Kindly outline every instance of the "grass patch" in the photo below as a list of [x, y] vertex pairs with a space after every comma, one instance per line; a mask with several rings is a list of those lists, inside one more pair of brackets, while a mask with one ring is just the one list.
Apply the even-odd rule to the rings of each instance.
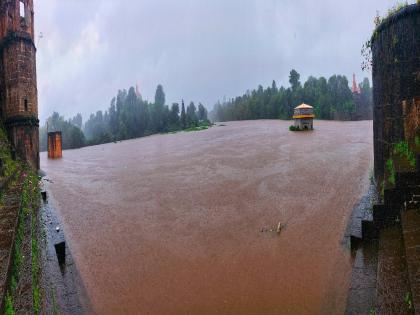
[[[31, 258], [32, 272], [33, 314], [40, 315], [41, 305], [40, 283], [39, 279], [40, 271], [40, 256], [37, 233], [38, 219], [37, 215], [40, 203], [39, 179], [35, 172], [27, 166], [23, 165], [19, 162], [12, 159], [10, 146], [7, 139], [7, 135], [0, 124], [0, 158], [3, 163], [3, 178], [10, 178], [9, 187], [13, 187], [22, 181], [21, 200], [18, 216], [18, 223], [13, 246], [13, 253], [11, 271], [11, 280], [7, 291], [5, 305], [5, 314], [10, 315], [15, 314], [13, 302], [13, 296], [19, 285], [19, 281], [21, 276], [22, 266], [24, 260], [22, 247], [25, 236], [25, 218], [30, 215], [31, 221]], [[1, 204], [3, 200], [3, 191], [1, 194]]]
[[39, 277], [40, 273], [40, 256], [37, 233], [38, 221], [38, 217], [37, 215], [40, 203], [39, 198], [39, 178], [33, 171], [27, 168], [22, 173], [23, 185], [22, 183], [21, 202], [21, 206], [19, 212], [19, 220], [15, 238], [10, 287], [8, 293], [10, 297], [9, 306], [6, 306], [6, 314], [14, 314], [13, 305], [13, 301], [11, 297], [15, 292], [19, 283], [23, 261], [22, 245], [25, 235], [25, 219], [29, 214], [31, 217], [31, 259], [32, 283], [33, 303], [33, 314], [39, 315], [41, 311], [41, 304], [40, 281]]
[[[382, 17], [378, 14], [376, 17], [374, 22], [375, 22], [376, 27], [377, 27], [383, 22], [391, 16], [397, 13], [401, 10], [408, 6], [408, 1], [404, 1], [406, 2], [399, 2], [389, 9], [388, 10], [386, 15]], [[419, 1], [416, 2], [419, 3]]]
[[25, 214], [22, 206], [19, 211], [18, 226], [16, 232], [13, 248], [13, 254], [11, 271], [11, 275], [10, 286], [8, 290], [6, 295], [5, 314], [15, 314], [12, 295], [17, 288], [20, 277], [20, 272], [23, 261], [22, 246], [23, 241], [24, 237], [24, 228]]
[[292, 126], [289, 126], [289, 131], [303, 131], [299, 128], [294, 126], [295, 125], [290, 125]]
[[402, 157], [407, 159], [411, 167], [415, 167], [416, 165], [416, 160], [414, 152], [410, 150], [409, 146], [407, 141], [399, 141], [401, 142], [395, 144], [394, 147], [394, 151], [393, 149], [394, 154], [397, 154]]
[[395, 172], [394, 163], [392, 159], [391, 158], [387, 160], [386, 165], [386, 169], [388, 170], [389, 174], [388, 179], [388, 183], [392, 185], [395, 185]]
[[203, 126], [190, 127], [190, 128], [185, 129], [183, 130], [187, 132], [196, 131], [200, 131], [205, 130], [209, 128], [209, 126], [208, 126], [203, 125]]
[[12, 159], [9, 147], [4, 145], [0, 145], [0, 160], [2, 160], [3, 164], [3, 177], [8, 178], [16, 174], [18, 170], [18, 163]]
[[40, 276], [40, 252], [38, 240], [38, 211], [40, 204], [39, 177], [32, 171], [28, 171], [25, 180], [23, 194], [23, 198], [25, 206], [25, 210], [29, 213], [31, 210], [31, 249], [32, 281], [33, 303], [33, 314], [37, 315], [40, 314], [41, 308]]
[[13, 306], [13, 302], [12, 298], [9, 293], [7, 293], [5, 301], [5, 315], [15, 315], [15, 312]]
[[413, 307], [412, 299], [410, 291], [409, 293], [408, 291], [404, 297], [404, 301], [408, 309], [412, 309]]

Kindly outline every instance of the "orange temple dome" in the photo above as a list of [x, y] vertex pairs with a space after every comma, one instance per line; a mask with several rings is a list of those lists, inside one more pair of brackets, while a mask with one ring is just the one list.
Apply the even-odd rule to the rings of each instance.
[[313, 120], [315, 117], [314, 112], [314, 108], [311, 106], [307, 104], [302, 103], [302, 104], [298, 106], [294, 109], [294, 113], [293, 118], [295, 123], [294, 124], [295, 128], [297, 128], [303, 130], [312, 130], [313, 128]]

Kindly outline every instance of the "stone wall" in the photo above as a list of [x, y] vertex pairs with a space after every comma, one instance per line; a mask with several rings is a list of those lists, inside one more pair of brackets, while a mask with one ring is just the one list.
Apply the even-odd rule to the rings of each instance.
[[[36, 63], [36, 49], [34, 43], [34, 16], [32, 0], [1, 0], [0, 5], [0, 108], [1, 118], [7, 131], [12, 146], [17, 154], [22, 160], [26, 160], [32, 167], [39, 169], [38, 109]], [[24, 4], [24, 12], [20, 10], [20, 3]]]
[[20, 122], [15, 124], [11, 124], [7, 125], [7, 131], [9, 138], [13, 144], [13, 150], [15, 151], [16, 155], [24, 159], [31, 167], [35, 169], [39, 169], [39, 130], [37, 121], [25, 120], [24, 122]]
[[31, 42], [18, 39], [10, 39], [9, 42], [3, 44], [1, 51], [2, 73], [2, 86], [4, 89], [4, 95], [3, 118], [8, 119], [18, 116], [29, 116], [38, 117], [37, 91], [36, 78], [35, 55], [35, 48]]
[[385, 162], [391, 157], [393, 145], [401, 141], [407, 141], [410, 147], [415, 151], [415, 136], [420, 134], [420, 10], [420, 4], [414, 4], [408, 6], [387, 18], [377, 27], [372, 38], [372, 66], [374, 110], [374, 167], [376, 179], [380, 182], [386, 177]]

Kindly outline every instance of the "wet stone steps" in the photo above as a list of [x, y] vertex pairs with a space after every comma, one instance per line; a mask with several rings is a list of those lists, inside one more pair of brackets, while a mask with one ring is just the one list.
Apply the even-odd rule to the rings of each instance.
[[377, 284], [377, 314], [415, 314], [415, 309], [420, 310], [420, 200], [419, 169], [415, 172], [396, 173], [396, 187], [385, 191], [384, 196], [384, 204], [375, 206], [373, 215], [375, 224], [379, 229], [379, 238]]
[[[418, 170], [413, 172], [396, 173], [396, 187], [384, 191], [383, 204], [375, 204], [372, 208], [372, 221], [366, 218], [361, 218], [362, 241], [357, 235], [350, 238], [355, 243], [350, 247], [357, 250], [351, 281], [346, 314], [415, 314], [417, 309], [420, 314], [420, 182], [420, 158], [418, 156]], [[373, 242], [377, 242], [376, 259], [372, 259], [368, 262], [358, 257], [365, 256], [364, 251], [372, 247]], [[372, 293], [371, 280], [375, 278], [375, 294]], [[375, 305], [373, 309], [369, 309], [372, 305], [373, 300]], [[364, 298], [365, 295], [372, 300]], [[359, 306], [356, 301], [360, 301]], [[364, 264], [359, 263], [363, 260]]]
[[411, 290], [411, 298], [414, 309], [420, 312], [420, 207], [419, 207], [402, 212], [402, 225], [408, 272]]
[[396, 225], [391, 227], [387, 227], [381, 230], [379, 234], [378, 264], [377, 271], [377, 314], [414, 314], [414, 309], [409, 307], [408, 303], [406, 303], [406, 297], [411, 291], [405, 255], [405, 251], [404, 242], [400, 225]]
[[[368, 230], [373, 226], [368, 222], [373, 222], [372, 211], [372, 203], [377, 202], [377, 195], [375, 185], [371, 184], [367, 193], [356, 205], [353, 209], [346, 232], [349, 237], [352, 258], [353, 260], [353, 268], [350, 279], [350, 285], [347, 299], [345, 315], [351, 315], [368, 314], [375, 309], [376, 303], [377, 264], [378, 252], [378, 241], [374, 237], [376, 232]], [[362, 242], [363, 235], [372, 232], [371, 239]]]
[[349, 292], [347, 301], [347, 305], [345, 315], [352, 315], [366, 314], [375, 309], [377, 273], [378, 243], [377, 239], [369, 242], [364, 242], [362, 246], [355, 251], [355, 257], [353, 270], [351, 276]]

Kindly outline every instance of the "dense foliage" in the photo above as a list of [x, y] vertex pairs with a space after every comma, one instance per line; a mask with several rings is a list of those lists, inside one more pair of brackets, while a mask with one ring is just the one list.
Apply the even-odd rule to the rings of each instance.
[[62, 131], [62, 141], [63, 149], [68, 149], [79, 148], [85, 146], [86, 142], [85, 137], [81, 129], [82, 116], [79, 114], [75, 117], [67, 121], [55, 111], [52, 116], [48, 118], [44, 126], [40, 128], [40, 151], [47, 151], [47, 131]]
[[166, 104], [165, 94], [162, 86], [158, 85], [156, 90], [154, 103], [143, 100], [140, 94], [137, 94], [133, 86], [127, 90], [122, 90], [118, 91], [117, 96], [112, 99], [108, 110], [104, 111], [97, 111], [96, 114], [91, 114], [89, 118], [83, 126], [81, 113], [67, 121], [57, 113], [48, 118], [45, 126], [40, 129], [40, 135], [41, 151], [47, 150], [47, 126], [49, 131], [62, 131], [63, 139], [63, 149], [79, 148], [85, 145], [92, 145], [140, 137], [157, 133], [173, 132], [183, 130], [190, 130], [193, 128], [210, 125], [207, 116], [207, 110], [200, 102], [197, 108], [192, 101], [186, 109], [183, 100], [181, 106], [181, 110], [178, 103], [173, 103], [171, 107]]
[[[192, 101], [187, 107], [182, 100], [181, 107], [178, 103], [174, 103], [169, 107], [166, 103], [165, 93], [162, 86], [158, 84], [153, 103], [142, 99], [141, 95], [132, 87], [127, 90], [119, 90], [116, 96], [111, 101], [108, 109], [91, 115], [84, 125], [81, 113], [68, 120], [56, 113], [47, 119], [46, 123], [40, 130], [40, 149], [44, 152], [47, 148], [47, 131], [62, 131], [63, 139], [63, 149], [79, 148], [85, 146], [135, 138], [158, 133], [172, 132], [182, 130], [191, 130], [195, 128], [209, 125], [207, 110], [200, 102], [197, 107]], [[333, 75], [327, 81], [324, 77], [316, 78], [311, 75], [302, 86], [299, 73], [292, 69], [289, 78], [290, 88], [282, 87], [278, 88], [274, 80], [271, 86], [265, 89], [260, 85], [257, 89], [223, 103], [217, 102], [212, 112], [212, 119], [218, 121], [257, 119], [290, 119], [293, 114], [293, 108], [303, 102], [313, 106], [318, 119], [352, 119], [356, 109], [354, 96], [349, 87], [349, 82], [345, 76]], [[369, 81], [366, 77], [359, 86], [361, 91], [359, 101], [367, 108], [372, 108], [372, 93]]]
[[[219, 121], [263, 119], [290, 119], [293, 114], [293, 109], [298, 105], [302, 103], [306, 103], [314, 106], [316, 116], [320, 119], [351, 119], [356, 110], [355, 102], [353, 94], [349, 87], [349, 82], [345, 76], [337, 75], [331, 76], [328, 80], [323, 77], [317, 78], [310, 76], [302, 87], [300, 80], [300, 76], [297, 71], [291, 70], [289, 78], [290, 87], [286, 88], [282, 87], [278, 88], [274, 80], [271, 86], [264, 89], [261, 85], [255, 90], [249, 91], [243, 95], [235, 98], [223, 103], [218, 102], [215, 106], [211, 114], [213, 119]], [[369, 81], [366, 77], [359, 86], [361, 90], [360, 99], [362, 104], [367, 107], [372, 107], [372, 93]]]

